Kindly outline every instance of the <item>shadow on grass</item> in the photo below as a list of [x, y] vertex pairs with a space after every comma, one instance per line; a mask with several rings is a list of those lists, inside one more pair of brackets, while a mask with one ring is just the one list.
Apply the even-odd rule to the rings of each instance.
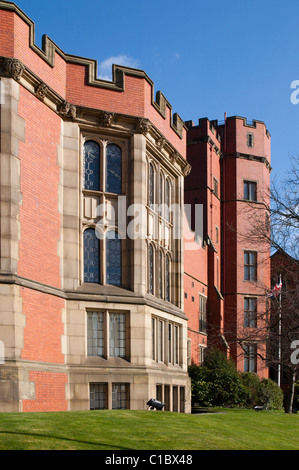
[[0, 435], [9, 434], [7, 435], [24, 436], [36, 438], [42, 438], [54, 440], [58, 440], [71, 442], [76, 443], [89, 445], [97, 447], [102, 447], [107, 448], [111, 450], [132, 450], [131, 448], [119, 446], [115, 446], [111, 447], [111, 444], [107, 444], [100, 442], [94, 442], [84, 441], [62, 437], [52, 436], [48, 435], [38, 434], [19, 432], [4, 431], [0, 431]]

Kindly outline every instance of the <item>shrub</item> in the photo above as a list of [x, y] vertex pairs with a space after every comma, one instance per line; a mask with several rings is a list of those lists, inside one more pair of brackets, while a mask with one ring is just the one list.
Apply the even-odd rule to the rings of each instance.
[[295, 385], [294, 396], [293, 404], [293, 408], [298, 410], [299, 408], [299, 381], [297, 381]]
[[260, 380], [259, 376], [255, 373], [251, 372], [241, 373], [242, 382], [247, 391], [247, 399], [246, 399], [244, 404], [245, 406], [250, 408], [255, 406], [259, 404], [259, 398]]
[[283, 409], [283, 393], [280, 387], [273, 380], [269, 379], [262, 379], [260, 383], [258, 398], [259, 398], [259, 404], [270, 410], [276, 409], [279, 410]]
[[249, 372], [245, 373], [239, 373], [232, 361], [228, 360], [221, 351], [213, 350], [208, 353], [202, 366], [193, 365], [189, 367], [189, 375], [191, 379], [192, 401], [193, 406], [196, 404], [203, 407], [210, 406], [239, 406], [251, 408], [257, 405], [263, 406], [267, 409], [283, 409], [283, 392], [275, 382], [270, 379], [260, 379], [257, 374]]
[[242, 380], [233, 363], [227, 360], [223, 353], [217, 350], [209, 352], [204, 362], [203, 366], [198, 366], [194, 365], [189, 367], [189, 374], [191, 378], [192, 390], [192, 404], [198, 403], [201, 406], [232, 406], [241, 405], [247, 399], [247, 391], [243, 385]]

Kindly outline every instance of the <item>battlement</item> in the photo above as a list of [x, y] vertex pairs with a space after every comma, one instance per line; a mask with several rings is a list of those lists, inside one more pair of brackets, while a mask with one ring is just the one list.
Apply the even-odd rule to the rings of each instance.
[[[177, 113], [173, 113], [171, 104], [159, 90], [155, 95], [153, 82], [144, 71], [115, 64], [112, 68], [112, 82], [98, 78], [98, 64], [95, 60], [65, 53], [59, 46], [46, 35], [43, 36], [41, 50], [35, 43], [35, 24], [15, 3], [4, 0], [0, 0], [0, 22], [5, 26], [0, 33], [0, 55], [3, 63], [6, 59], [13, 59], [18, 61], [17, 68], [29, 71], [33, 77], [38, 77], [43, 86], [43, 90], [59, 95], [64, 101], [76, 106], [82, 106], [149, 119], [179, 151], [183, 149], [184, 145], [183, 141], [186, 133], [186, 127], [183, 121]], [[13, 33], [14, 41], [10, 41]]]

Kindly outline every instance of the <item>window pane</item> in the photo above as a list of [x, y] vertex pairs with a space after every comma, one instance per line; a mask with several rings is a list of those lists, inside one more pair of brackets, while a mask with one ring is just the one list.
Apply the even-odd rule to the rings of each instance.
[[155, 318], [152, 318], [152, 359], [155, 360], [156, 358], [156, 322]]
[[171, 363], [172, 363], [172, 326], [170, 323], [168, 326], [168, 362]]
[[120, 147], [114, 144], [110, 144], [107, 146], [106, 159], [106, 191], [117, 194], [121, 194], [122, 190], [122, 153]]
[[251, 201], [255, 201], [256, 199], [256, 184], [254, 183], [250, 183], [250, 199]]
[[89, 283], [100, 283], [99, 274], [99, 241], [97, 237], [94, 229], [86, 229], [84, 232], [84, 282]]
[[106, 384], [98, 384], [94, 383], [96, 384], [90, 384], [90, 410], [94, 410], [105, 409], [106, 407]]
[[151, 207], [154, 203], [154, 169], [152, 165], [150, 163], [149, 168], [149, 204]]
[[92, 141], [87, 141], [84, 145], [84, 189], [93, 190], [99, 190], [99, 180], [100, 172], [99, 174], [100, 162], [100, 147], [96, 142]]
[[121, 284], [121, 240], [119, 237], [118, 233], [113, 230], [109, 230], [106, 235], [106, 283], [111, 285], [120, 286]]
[[164, 322], [160, 321], [158, 323], [158, 361], [163, 361], [163, 327], [163, 323]]
[[128, 385], [126, 384], [112, 384], [112, 409], [127, 409], [128, 407]]
[[149, 261], [148, 259], [149, 265], [149, 293], [152, 294], [154, 293], [154, 254], [152, 245], [150, 245], [149, 248]]
[[104, 314], [100, 312], [88, 312], [87, 317], [87, 338], [88, 356], [104, 356]]
[[160, 249], [159, 256], [159, 297], [162, 298], [162, 253]]
[[244, 199], [249, 199], [249, 184], [248, 182], [244, 182]]
[[110, 318], [109, 327], [109, 341], [110, 357], [126, 357], [126, 341], [125, 318], [125, 314], [117, 313], [110, 313], [109, 318]]
[[244, 279], [246, 280], [250, 280], [252, 281], [257, 279], [257, 256], [256, 252], [244, 252]]
[[177, 364], [179, 363], [179, 328], [180, 327], [176, 326], [174, 328], [174, 363]]
[[244, 181], [244, 199], [246, 199], [252, 201], [256, 201], [256, 182]]
[[166, 212], [165, 217], [168, 222], [170, 219], [170, 184], [167, 178], [165, 186], [165, 198]]
[[170, 264], [169, 257], [167, 254], [165, 262], [165, 299], [168, 301], [170, 301], [170, 274], [169, 269], [170, 271]]

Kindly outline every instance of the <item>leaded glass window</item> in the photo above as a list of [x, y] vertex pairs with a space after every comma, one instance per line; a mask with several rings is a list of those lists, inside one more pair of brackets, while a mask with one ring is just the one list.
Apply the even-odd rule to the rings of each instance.
[[122, 190], [122, 153], [120, 147], [115, 144], [110, 144], [107, 146], [106, 157], [106, 191], [112, 193], [121, 194]]
[[88, 356], [104, 356], [104, 312], [88, 312], [87, 317], [87, 342]]
[[100, 171], [100, 145], [93, 141], [86, 141], [84, 145], [84, 189], [99, 191]]
[[96, 410], [105, 409], [106, 407], [106, 395], [107, 385], [102, 383], [91, 383], [90, 386], [90, 410]]
[[110, 357], [120, 357], [124, 358], [126, 355], [126, 342], [125, 313], [110, 313], [109, 316], [109, 346], [110, 352], [109, 350]]
[[100, 283], [99, 270], [99, 241], [96, 236], [95, 229], [89, 228], [84, 231], [84, 282], [89, 283]]
[[127, 409], [128, 407], [128, 384], [112, 384], [112, 409]]
[[120, 286], [121, 284], [121, 240], [117, 232], [113, 230], [109, 230], [106, 235], [106, 283], [111, 285]]
[[150, 164], [149, 167], [149, 205], [152, 206], [154, 205], [154, 169], [152, 164]]

